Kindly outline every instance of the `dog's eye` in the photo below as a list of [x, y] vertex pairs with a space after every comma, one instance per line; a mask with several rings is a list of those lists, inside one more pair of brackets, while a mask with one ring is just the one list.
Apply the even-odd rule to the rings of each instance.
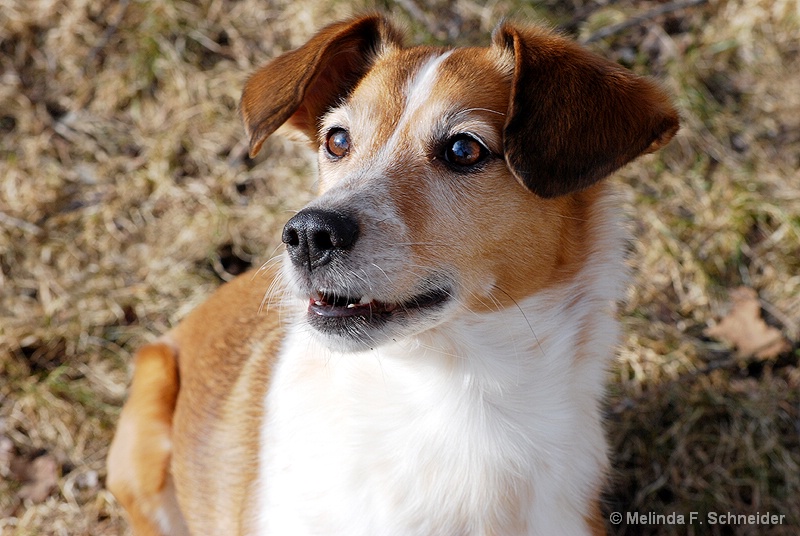
[[350, 143], [349, 133], [345, 130], [340, 128], [333, 128], [327, 134], [325, 146], [328, 154], [335, 159], [341, 159], [349, 153]]
[[461, 167], [468, 167], [476, 165], [480, 162], [488, 155], [488, 151], [483, 144], [471, 136], [465, 134], [461, 134], [450, 139], [446, 144], [444, 155], [445, 160], [449, 163]]

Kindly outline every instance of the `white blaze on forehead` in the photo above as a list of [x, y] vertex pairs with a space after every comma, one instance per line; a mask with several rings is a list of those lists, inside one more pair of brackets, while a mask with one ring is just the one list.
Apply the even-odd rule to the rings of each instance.
[[439, 68], [444, 61], [451, 55], [452, 50], [430, 58], [420, 69], [415, 76], [410, 82], [406, 92], [406, 103], [402, 118], [398, 127], [407, 121], [414, 111], [427, 101], [432, 91], [439, 73]]
[[[451, 54], [452, 50], [434, 53], [421, 61], [419, 68], [408, 74], [402, 88], [398, 88], [400, 109], [392, 108], [393, 118], [383, 117], [362, 102], [353, 100], [333, 109], [323, 118], [320, 131], [320, 142], [324, 144], [325, 132], [334, 127], [343, 127], [351, 132], [351, 143], [358, 156], [357, 160], [360, 171], [369, 170], [369, 176], [373, 177], [381, 175], [386, 168], [390, 167], [398, 152], [406, 150], [408, 146], [402, 146], [402, 140], [409, 130], [416, 131], [412, 138], [422, 140], [426, 129], [431, 128], [445, 110], [426, 110], [429, 121], [420, 122], [418, 111], [426, 106], [436, 94], [436, 87], [440, 79], [442, 65]], [[388, 129], [383, 130], [377, 122], [386, 121], [394, 124]], [[321, 177], [335, 169], [328, 166], [321, 166]], [[382, 130], [386, 134], [384, 139], [377, 139], [374, 134]], [[370, 151], [359, 150], [359, 148], [371, 147]], [[361, 177], [364, 173], [355, 173], [354, 177]], [[447, 107], [448, 103], [442, 101], [442, 107]]]
[[[397, 121], [390, 137], [391, 141], [396, 141], [397, 136], [405, 129], [414, 113], [430, 99], [440, 72], [440, 65], [452, 54], [452, 50], [441, 53], [431, 55], [417, 71], [409, 76], [403, 92], [405, 99]], [[324, 133], [334, 126], [340, 126], [353, 130], [358, 134], [375, 132], [377, 128], [375, 122], [381, 120], [374, 113], [370, 113], [370, 108], [351, 102], [332, 109], [322, 120], [320, 131], [320, 139], [324, 140]]]
[[390, 163], [396, 150], [402, 150], [399, 146], [400, 139], [408, 128], [411, 121], [415, 116], [415, 112], [429, 102], [440, 73], [440, 67], [453, 51], [448, 51], [429, 58], [409, 80], [405, 93], [405, 106], [392, 134], [380, 150], [377, 161], [386, 165]]

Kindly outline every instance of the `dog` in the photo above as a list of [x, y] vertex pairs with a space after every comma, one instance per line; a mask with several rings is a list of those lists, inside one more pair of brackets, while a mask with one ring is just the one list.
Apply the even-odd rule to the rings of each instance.
[[659, 86], [549, 30], [506, 21], [497, 26], [489, 46], [480, 48], [405, 47], [402, 34], [385, 18], [374, 13], [326, 26], [299, 48], [279, 56], [249, 77], [239, 106], [253, 157], [272, 133], [285, 124], [306, 137], [318, 153], [320, 196], [287, 221], [281, 237], [286, 248], [281, 267], [265, 267], [230, 281], [166, 335], [137, 351], [131, 389], [108, 458], [108, 487], [127, 511], [135, 534], [299, 535], [605, 535], [601, 498], [609, 462], [602, 424], [604, 381], [618, 335], [614, 306], [625, 286], [624, 242], [613, 185], [602, 179], [636, 157], [665, 146], [679, 129], [678, 113]]

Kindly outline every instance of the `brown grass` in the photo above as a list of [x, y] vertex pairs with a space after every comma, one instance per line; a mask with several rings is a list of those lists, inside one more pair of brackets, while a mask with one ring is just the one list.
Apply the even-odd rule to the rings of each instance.
[[[122, 534], [127, 530], [119, 508], [103, 486], [105, 454], [126, 389], [131, 351], [168, 329], [231, 274], [272, 256], [283, 221], [310, 198], [314, 172], [308, 152], [281, 138], [271, 139], [256, 162], [248, 159], [236, 109], [241, 85], [250, 70], [281, 51], [299, 45], [316, 27], [366, 6], [388, 9], [417, 41], [488, 42], [487, 34], [502, 15], [545, 20], [582, 38], [662, 4], [647, 2], [544, 1], [536, 8], [505, 0], [484, 7], [474, 0], [426, 3], [404, 0], [373, 3], [247, 0], [182, 1], [0, 0], [0, 533], [4, 534]], [[617, 534], [797, 534], [800, 524], [800, 130], [800, 6], [797, 0], [712, 1], [648, 19], [590, 45], [637, 71], [657, 75], [680, 102], [685, 128], [665, 152], [625, 167], [617, 179], [631, 217], [633, 280], [621, 313], [626, 332], [611, 382], [608, 415], [616, 470], [607, 497], [607, 512], [770, 512], [787, 516], [779, 526], [610, 526]], [[702, 333], [727, 311], [727, 291], [741, 284], [758, 290], [765, 318], [791, 339], [793, 351], [765, 360], [742, 357]], [[55, 459], [57, 485], [40, 500], [25, 498], [30, 461], [45, 456]]]

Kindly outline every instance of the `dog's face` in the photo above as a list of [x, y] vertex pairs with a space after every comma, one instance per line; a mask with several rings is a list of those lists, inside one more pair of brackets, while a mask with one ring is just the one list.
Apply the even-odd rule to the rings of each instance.
[[[529, 34], [509, 25], [498, 30], [492, 47], [448, 50], [426, 47], [402, 48], [394, 31], [380, 18], [368, 17], [329, 27], [293, 54], [292, 63], [309, 62], [305, 70], [297, 68], [290, 82], [280, 80], [274, 61], [249, 80], [241, 106], [255, 152], [273, 129], [287, 119], [306, 133], [318, 149], [320, 197], [287, 222], [283, 235], [288, 254], [285, 273], [292, 291], [308, 302], [307, 320], [332, 347], [351, 350], [367, 348], [429, 329], [461, 313], [477, 314], [505, 307], [574, 276], [587, 261], [591, 243], [590, 211], [606, 187], [596, 181], [637, 155], [665, 144], [678, 127], [674, 113], [654, 86], [558, 38], [537, 30]], [[263, 104], [263, 97], [294, 83], [297, 95], [290, 103]], [[637, 93], [637, 99], [624, 102], [629, 93]], [[534, 81], [528, 80], [534, 70], [540, 71]], [[584, 129], [599, 130], [588, 136]]]

